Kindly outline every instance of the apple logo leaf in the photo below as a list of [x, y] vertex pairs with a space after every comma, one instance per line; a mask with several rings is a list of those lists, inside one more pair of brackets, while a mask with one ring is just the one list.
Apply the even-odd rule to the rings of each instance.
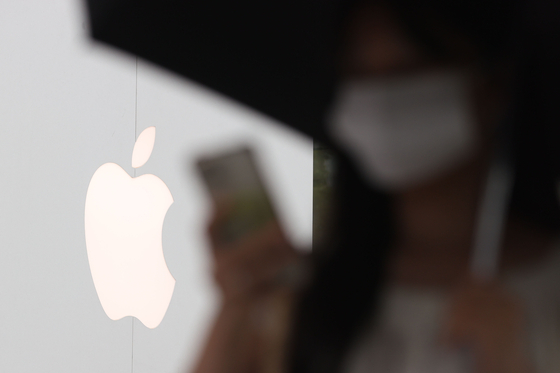
[[152, 126], [145, 129], [138, 137], [136, 141], [133, 149], [132, 158], [132, 168], [138, 168], [142, 166], [147, 162], [151, 155], [154, 146], [155, 140], [155, 127]]

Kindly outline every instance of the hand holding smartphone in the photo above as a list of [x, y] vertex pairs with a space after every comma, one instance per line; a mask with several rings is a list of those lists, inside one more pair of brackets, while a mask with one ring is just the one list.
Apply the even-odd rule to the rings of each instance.
[[285, 238], [278, 221], [271, 201], [259, 173], [251, 150], [246, 147], [199, 160], [197, 166], [217, 210], [211, 225], [210, 234], [213, 245], [215, 266], [214, 273], [216, 281], [221, 288], [224, 298], [224, 304], [245, 305], [251, 314], [250, 320], [259, 320], [239, 328], [249, 335], [254, 335], [261, 353], [258, 359], [259, 370], [268, 373], [279, 373], [284, 371], [283, 367], [294, 302], [296, 298], [298, 285], [302, 284], [305, 272], [301, 258]]
[[[243, 251], [258, 242], [253, 253], [242, 253], [234, 254], [240, 257], [252, 256], [244, 259], [259, 262], [256, 258], [262, 258], [260, 266], [264, 267], [266, 262], [272, 262], [277, 266], [283, 266], [276, 277], [276, 282], [296, 287], [300, 286], [308, 280], [308, 270], [302, 260], [294, 259], [299, 257], [293, 248], [285, 238], [270, 198], [258, 170], [252, 151], [247, 147], [242, 147], [210, 157], [204, 157], [197, 162], [197, 166], [202, 179], [218, 211], [218, 221], [215, 217], [211, 234], [213, 240], [218, 243], [217, 247], [237, 247], [236, 251]], [[287, 262], [273, 255], [276, 250], [270, 246], [283, 246], [280, 251], [292, 258]], [[267, 231], [277, 232], [271, 235], [267, 243]], [[276, 251], [277, 256], [283, 256]]]
[[220, 206], [227, 204], [229, 208], [228, 215], [223, 221], [219, 234], [221, 240], [231, 243], [249, 234], [253, 233], [272, 221], [277, 221], [276, 216], [270, 199], [259, 174], [251, 150], [246, 147], [238, 149], [209, 158], [200, 159], [197, 164], [198, 169], [215, 205]]

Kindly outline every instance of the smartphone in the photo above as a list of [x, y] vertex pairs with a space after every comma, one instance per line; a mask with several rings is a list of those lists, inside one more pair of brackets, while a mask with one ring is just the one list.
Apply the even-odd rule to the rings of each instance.
[[219, 239], [225, 242], [233, 242], [258, 230], [270, 222], [276, 220], [276, 215], [270, 198], [261, 178], [251, 149], [247, 147], [243, 147], [214, 156], [198, 159], [197, 166], [201, 177], [211, 197], [215, 204], [225, 201], [231, 205], [231, 209], [218, 233]]

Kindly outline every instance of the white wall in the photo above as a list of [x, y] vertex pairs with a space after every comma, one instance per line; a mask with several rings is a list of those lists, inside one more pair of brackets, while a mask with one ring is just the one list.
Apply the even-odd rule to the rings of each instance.
[[[230, 101], [145, 63], [87, 40], [85, 19], [81, 2], [66, 0], [11, 0], [0, 3], [0, 154], [0, 296], [0, 372], [156, 372], [160, 373], [187, 371], [193, 363], [219, 298], [210, 278], [208, 249], [202, 232], [208, 213], [208, 202], [191, 163], [201, 153], [239, 142], [253, 143], [259, 154], [288, 235], [297, 246], [309, 246], [311, 238], [312, 142], [253, 112], [235, 105]], [[95, 170], [105, 162], [116, 162], [133, 176], [130, 160], [136, 134], [150, 126], [157, 126], [156, 142], [151, 158], [136, 174], [154, 173], [167, 184], [175, 200], [166, 217], [163, 234], [164, 252], [169, 269], [177, 282], [168, 312], [159, 327], [151, 330], [129, 317], [114, 322], [106, 316], [97, 297], [89, 269], [84, 237], [84, 202], [89, 181]]]

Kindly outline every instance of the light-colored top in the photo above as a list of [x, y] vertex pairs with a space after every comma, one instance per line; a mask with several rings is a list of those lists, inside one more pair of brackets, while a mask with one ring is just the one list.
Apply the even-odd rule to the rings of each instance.
[[[443, 292], [415, 290], [399, 287], [386, 290], [377, 322], [368, 328], [349, 355], [346, 364], [345, 372], [350, 373], [468, 373], [472, 372], [473, 363], [467, 351], [453, 351], [444, 349], [438, 342], [442, 320], [449, 303], [449, 294]], [[560, 244], [557, 249], [543, 262], [536, 266], [508, 272], [503, 275], [503, 281], [512, 293], [524, 302], [527, 319], [528, 342], [532, 360], [537, 373], [560, 373]]]

